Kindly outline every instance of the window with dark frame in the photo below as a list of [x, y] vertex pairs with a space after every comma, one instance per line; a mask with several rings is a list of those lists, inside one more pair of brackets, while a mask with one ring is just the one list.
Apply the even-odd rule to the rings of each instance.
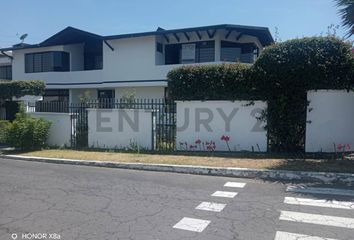
[[99, 107], [102, 108], [112, 108], [114, 107], [115, 91], [114, 89], [107, 89], [103, 90], [98, 90], [97, 93], [99, 101]]
[[253, 63], [256, 57], [255, 52], [257, 48], [257, 46], [253, 43], [240, 43], [225, 41], [221, 41], [221, 61], [232, 62]]
[[66, 52], [60, 51], [49, 51], [51, 52], [47, 52], [31, 53], [25, 54], [25, 72], [27, 73], [44, 72], [59, 72], [70, 71], [70, 54]]
[[46, 91], [45, 89], [45, 93], [43, 96], [43, 102], [68, 102], [69, 100], [69, 90], [67, 89], [47, 89]]
[[0, 81], [1, 79], [6, 80], [12, 80], [12, 66], [10, 65], [6, 65], [4, 66], [0, 66]]
[[[215, 41], [211, 40], [213, 41], [190, 42], [185, 44], [195, 44], [195, 61], [192, 63], [213, 62], [215, 61]], [[183, 44], [168, 44], [166, 45], [165, 46], [165, 63], [166, 65], [173, 64], [181, 64], [182, 62], [182, 46]]]
[[156, 51], [162, 53], [163, 53], [163, 44], [159, 42], [156, 42]]

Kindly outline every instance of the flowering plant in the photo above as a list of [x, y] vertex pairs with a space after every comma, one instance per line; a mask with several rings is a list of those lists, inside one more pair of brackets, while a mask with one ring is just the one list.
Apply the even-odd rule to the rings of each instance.
[[231, 151], [229, 144], [230, 138], [229, 136], [222, 135], [221, 139], [223, 142], [224, 140], [226, 144], [229, 151]]

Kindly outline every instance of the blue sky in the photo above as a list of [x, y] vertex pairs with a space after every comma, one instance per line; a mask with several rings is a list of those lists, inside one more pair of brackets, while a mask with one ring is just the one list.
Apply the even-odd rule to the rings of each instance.
[[[110, 35], [154, 30], [159, 26], [168, 29], [220, 24], [224, 23], [261, 26], [268, 27], [273, 34], [276, 26], [281, 39], [285, 40], [297, 37], [319, 35], [327, 32], [327, 27], [331, 24], [340, 24], [340, 20], [333, 0], [205, 0], [91, 0], [6, 0], [1, 2], [1, 13], [2, 23], [0, 29], [0, 47], [6, 47], [19, 42], [17, 34], [29, 33], [26, 43], [37, 43], [68, 26], [76, 27], [88, 31], [104, 35]], [[339, 36], [344, 36], [344, 31], [341, 27], [338, 32]]]

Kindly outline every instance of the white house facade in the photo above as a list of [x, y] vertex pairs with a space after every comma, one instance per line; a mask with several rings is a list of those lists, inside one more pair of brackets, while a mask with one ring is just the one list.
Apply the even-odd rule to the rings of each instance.
[[[19, 44], [9, 48], [0, 49], [1, 53], [12, 52], [12, 56], [3, 55], [0, 59], [0, 71], [5, 64], [1, 64], [2, 59], [11, 59], [12, 67], [10, 67], [11, 77], [6, 75], [8, 79], [25, 80], [43, 80], [46, 84], [46, 92], [43, 101], [67, 101], [73, 103], [79, 102], [84, 98], [120, 98], [127, 93], [132, 94], [137, 98], [166, 98], [167, 74], [171, 69], [187, 64], [216, 64], [226, 62], [238, 62], [252, 64], [264, 47], [271, 44], [273, 40], [268, 28], [225, 24], [219, 25], [169, 30], [158, 28], [156, 31], [108, 36], [101, 36], [70, 27], [68, 27], [38, 44], [31, 45]], [[6, 68], [7, 74], [10, 69]]]

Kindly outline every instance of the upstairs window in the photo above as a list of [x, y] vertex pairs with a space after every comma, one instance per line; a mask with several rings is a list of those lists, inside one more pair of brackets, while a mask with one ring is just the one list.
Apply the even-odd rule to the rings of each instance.
[[203, 41], [201, 42], [188, 43], [180, 44], [171, 44], [165, 45], [165, 64], [179, 64], [194, 63], [211, 62], [215, 62], [215, 41]]
[[163, 53], [163, 44], [159, 42], [156, 42], [156, 51], [160, 53]]
[[11, 65], [8, 65], [4, 66], [0, 66], [0, 80], [12, 80], [12, 67]]
[[60, 51], [53, 51], [49, 52], [31, 53], [25, 55], [25, 73], [46, 72], [59, 72], [70, 71], [70, 57], [69, 53]]
[[232, 62], [253, 63], [254, 61], [257, 56], [256, 50], [257, 48], [254, 43], [238, 43], [225, 41], [221, 41], [221, 61]]

